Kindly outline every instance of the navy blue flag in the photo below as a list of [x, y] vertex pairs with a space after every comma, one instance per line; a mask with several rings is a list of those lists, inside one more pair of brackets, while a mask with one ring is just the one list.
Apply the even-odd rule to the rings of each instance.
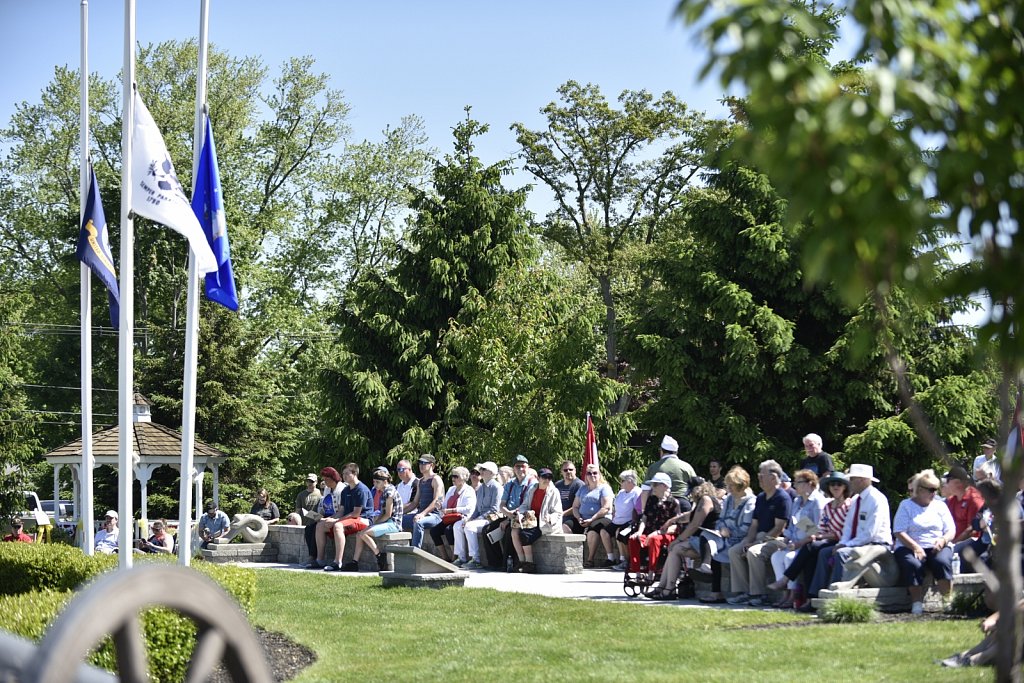
[[119, 311], [119, 291], [116, 273], [110, 248], [108, 231], [94, 170], [90, 166], [90, 182], [84, 215], [78, 242], [77, 258], [91, 269], [107, 288], [111, 324], [113, 328], [118, 329]]
[[202, 227], [217, 262], [218, 271], [205, 274], [205, 291], [208, 298], [236, 312], [239, 306], [232, 268], [227, 230], [214, 142], [209, 116], [206, 119], [204, 144], [201, 151], [197, 172], [197, 180], [192, 200], [192, 207]]

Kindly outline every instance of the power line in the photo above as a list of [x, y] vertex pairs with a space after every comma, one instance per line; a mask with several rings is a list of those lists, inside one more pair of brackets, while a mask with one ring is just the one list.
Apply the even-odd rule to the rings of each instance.
[[[67, 386], [47, 385], [23, 383], [16, 386], [37, 388], [58, 389], [65, 389], [69, 390], [80, 391], [82, 387]], [[92, 387], [94, 392], [106, 392], [117, 393], [118, 389], [109, 389]]]

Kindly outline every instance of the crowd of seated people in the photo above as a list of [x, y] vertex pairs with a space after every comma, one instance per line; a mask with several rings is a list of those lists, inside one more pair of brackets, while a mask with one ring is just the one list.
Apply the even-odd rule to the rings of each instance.
[[[328, 488], [320, 493], [315, 527], [316, 553], [307, 566], [351, 570], [357, 563], [341, 564], [346, 535], [355, 534], [357, 554], [365, 546], [377, 556], [379, 567], [387, 566], [374, 539], [401, 530], [412, 531], [412, 546], [421, 547], [428, 532], [439, 557], [469, 570], [487, 568], [528, 573], [537, 571], [532, 546], [545, 535], [571, 533], [585, 536], [584, 567], [653, 572], [657, 583], [647, 596], [659, 600], [678, 599], [677, 584], [684, 576], [711, 586], [699, 598], [702, 602], [812, 610], [810, 601], [823, 589], [854, 586], [877, 559], [890, 552], [911, 600], [913, 614], [922, 613], [927, 573], [942, 598], [950, 594], [954, 555], [969, 549], [986, 563], [994, 531], [987, 504], [998, 497], [1001, 485], [991, 457], [981, 455], [975, 469], [983, 479], [976, 488], [965, 468], [956, 465], [941, 478], [929, 469], [910, 479], [906, 497], [893, 515], [870, 465], [853, 463], [846, 473], [837, 471], [819, 436], [810, 433], [802, 439], [806, 456], [790, 477], [774, 459], [758, 464], [758, 493], [753, 494], [750, 475], [738, 465], [725, 472], [717, 458], [705, 481], [678, 455], [678, 442], [666, 435], [644, 481], [631, 469], [619, 473], [620, 491], [615, 494], [596, 465], [584, 464], [580, 479], [573, 461], [559, 464], [560, 478], [549, 468], [533, 469], [523, 454], [502, 468], [490, 461], [451, 469], [449, 487], [435, 470], [437, 458], [425, 453], [416, 462], [421, 477], [414, 478], [410, 461], [398, 462], [396, 486], [387, 467], [375, 469], [372, 495], [358, 480], [358, 467], [350, 462], [337, 477], [332, 467], [320, 472]], [[324, 541], [331, 536], [335, 542], [335, 562], [324, 562]], [[722, 575], [727, 566], [733, 595], [722, 594]], [[782, 599], [772, 602], [768, 595], [781, 593]], [[960, 565], [971, 571], [965, 556]], [[263, 491], [257, 503], [268, 501]]]

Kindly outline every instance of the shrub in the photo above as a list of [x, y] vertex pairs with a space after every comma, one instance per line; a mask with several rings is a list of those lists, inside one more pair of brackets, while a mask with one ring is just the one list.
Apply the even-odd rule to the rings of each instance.
[[838, 598], [826, 601], [823, 607], [819, 609], [819, 617], [822, 621], [830, 623], [867, 623], [875, 620], [876, 612], [873, 605], [850, 598]]
[[[147, 649], [151, 681], [183, 681], [195, 642], [196, 630], [193, 622], [170, 610], [158, 608], [144, 611], [141, 618]], [[37, 589], [0, 597], [0, 628], [33, 640], [41, 639], [52, 621], [57, 618], [74, 596], [68, 588], [46, 585]], [[248, 569], [197, 562], [193, 568], [219, 584], [239, 605], [247, 615], [251, 612], [255, 598], [255, 573]], [[78, 551], [80, 558], [100, 561], [79, 563], [77, 572], [65, 572], [63, 581], [67, 582], [70, 576], [87, 573], [81, 570], [97, 569], [86, 580], [115, 567], [116, 557], [88, 558]], [[111, 670], [116, 669], [116, 655], [111, 641], [107, 638], [88, 659], [91, 664]], [[166, 557], [140, 558], [140, 564], [151, 562], [173, 563], [174, 558]]]
[[0, 595], [15, 595], [35, 590], [69, 591], [98, 574], [116, 567], [117, 557], [103, 555], [87, 556], [77, 548], [62, 544], [50, 544], [0, 543]]
[[984, 592], [973, 593], [961, 592], [955, 592], [949, 604], [948, 613], [968, 617], [980, 616], [988, 613], [984, 600]]

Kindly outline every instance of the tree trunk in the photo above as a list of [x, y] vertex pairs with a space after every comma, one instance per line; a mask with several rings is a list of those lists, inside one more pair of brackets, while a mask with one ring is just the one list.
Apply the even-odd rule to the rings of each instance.
[[[1021, 681], [1022, 613], [1018, 607], [1022, 586], [1022, 579], [1020, 570], [1021, 544], [1020, 509], [1016, 497], [1016, 486], [1005, 485], [995, 511], [996, 525], [1000, 531], [994, 567], [1000, 584], [996, 599], [996, 606], [999, 613], [997, 632], [996, 681]], [[1016, 482], [1020, 480], [1022, 468], [1016, 462], [1009, 473], [1004, 470], [1004, 482]]]

